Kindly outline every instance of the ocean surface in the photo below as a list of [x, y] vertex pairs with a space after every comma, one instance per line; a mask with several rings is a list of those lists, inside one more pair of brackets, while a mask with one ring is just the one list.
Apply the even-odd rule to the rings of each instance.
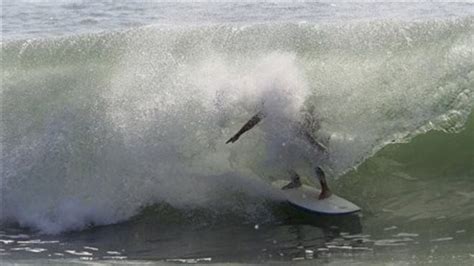
[[[0, 258], [2, 264], [80, 264], [87, 263], [170, 264], [193, 263], [331, 265], [474, 265], [474, 4], [470, 2], [341, 3], [337, 2], [251, 3], [212, 2], [164, 3], [157, 1], [7, 1], [2, 1], [1, 97]], [[286, 165], [290, 162], [309, 184], [316, 184], [309, 163], [298, 154], [280, 154], [288, 146], [301, 147], [301, 140], [290, 132], [293, 124], [310, 116], [314, 121], [311, 134], [328, 147], [328, 153], [317, 162], [326, 172], [333, 192], [361, 206], [361, 213], [345, 216], [320, 216], [300, 211], [284, 202], [281, 192], [270, 185], [273, 180], [289, 178]], [[224, 144], [248, 119], [263, 108], [273, 119], [266, 119], [233, 144]]]

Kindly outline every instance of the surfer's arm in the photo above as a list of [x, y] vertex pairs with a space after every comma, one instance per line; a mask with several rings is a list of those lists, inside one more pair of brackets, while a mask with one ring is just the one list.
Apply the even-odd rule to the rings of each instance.
[[237, 141], [242, 134], [243, 134], [254, 127], [256, 125], [262, 120], [264, 116], [263, 112], [259, 112], [250, 119], [235, 135], [226, 142], [226, 144], [229, 143], [233, 143]]
[[323, 152], [325, 152], [327, 151], [327, 147], [318, 141], [306, 130], [302, 130], [302, 133], [303, 135], [313, 147]]

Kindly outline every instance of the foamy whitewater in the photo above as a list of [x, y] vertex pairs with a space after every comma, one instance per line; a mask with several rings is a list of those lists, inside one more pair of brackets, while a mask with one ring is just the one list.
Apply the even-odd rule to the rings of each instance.
[[[337, 194], [356, 202], [371, 219], [361, 223], [386, 233], [397, 222], [417, 221], [410, 228], [423, 228], [425, 223], [447, 219], [446, 225], [437, 227], [441, 233], [437, 239], [441, 242], [458, 231], [467, 230], [464, 243], [472, 248], [474, 212], [474, 134], [472, 110], [474, 99], [474, 33], [473, 4], [371, 4], [381, 15], [369, 15], [369, 4], [242, 4], [143, 4], [141, 19], [126, 25], [119, 24], [136, 16], [140, 5], [122, 4], [99, 1], [106, 11], [97, 11], [98, 6], [77, 3], [73, 6], [50, 3], [3, 3], [2, 82], [2, 124], [1, 222], [6, 229], [19, 227], [41, 234], [52, 235], [130, 221], [134, 217], [151, 217], [158, 222], [169, 221], [169, 210], [185, 217], [172, 219], [171, 224], [198, 223], [237, 217], [245, 224], [280, 224], [280, 219], [268, 202], [280, 201], [282, 196], [268, 185], [272, 180], [287, 178], [286, 168], [275, 157], [280, 146], [298, 142], [297, 136], [285, 134], [289, 121], [301, 121], [305, 115], [317, 116], [321, 128], [311, 133], [328, 147], [328, 157], [320, 162]], [[272, 116], [233, 144], [224, 144], [248, 119], [262, 109]], [[77, 19], [93, 18], [75, 30], [61, 20], [68, 12], [79, 12]], [[56, 23], [26, 26], [43, 21], [31, 15], [46, 12]], [[313, 173], [303, 160], [298, 169], [307, 178]], [[14, 253], [3, 240], [2, 253]], [[467, 247], [461, 262], [471, 263]], [[21, 13], [30, 22], [17, 26]], [[470, 227], [445, 229], [460, 224]], [[158, 258], [176, 258], [165, 253]], [[154, 212], [146, 209], [164, 205]], [[117, 22], [108, 18], [121, 15]], [[438, 235], [434, 228], [429, 237]], [[237, 261], [229, 257], [220, 261]]]

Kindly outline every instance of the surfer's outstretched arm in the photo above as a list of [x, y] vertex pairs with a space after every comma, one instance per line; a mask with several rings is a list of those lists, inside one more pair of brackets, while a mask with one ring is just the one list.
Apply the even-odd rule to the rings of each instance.
[[262, 120], [264, 116], [263, 112], [259, 112], [250, 119], [235, 135], [226, 142], [226, 144], [229, 143], [233, 143], [237, 141], [242, 134], [251, 129], [256, 125]]

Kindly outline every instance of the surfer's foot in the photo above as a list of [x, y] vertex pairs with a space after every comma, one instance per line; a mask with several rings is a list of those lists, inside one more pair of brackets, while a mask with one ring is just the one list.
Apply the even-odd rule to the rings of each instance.
[[332, 192], [328, 189], [323, 189], [320, 194], [318, 198], [320, 200], [326, 199], [327, 198], [331, 196], [332, 194]]
[[327, 184], [324, 171], [319, 167], [316, 167], [315, 171], [316, 173], [317, 178], [319, 179], [321, 188], [321, 192], [318, 198], [320, 200], [325, 199], [331, 196], [332, 194], [332, 193]]
[[291, 182], [288, 184], [282, 187], [283, 190], [288, 189], [297, 188], [301, 186], [302, 184], [300, 178], [300, 177], [295, 171], [291, 170], [292, 171], [289, 171], [291, 175]]
[[301, 186], [302, 185], [300, 181], [291, 181], [290, 183], [282, 187], [283, 190], [297, 188]]

